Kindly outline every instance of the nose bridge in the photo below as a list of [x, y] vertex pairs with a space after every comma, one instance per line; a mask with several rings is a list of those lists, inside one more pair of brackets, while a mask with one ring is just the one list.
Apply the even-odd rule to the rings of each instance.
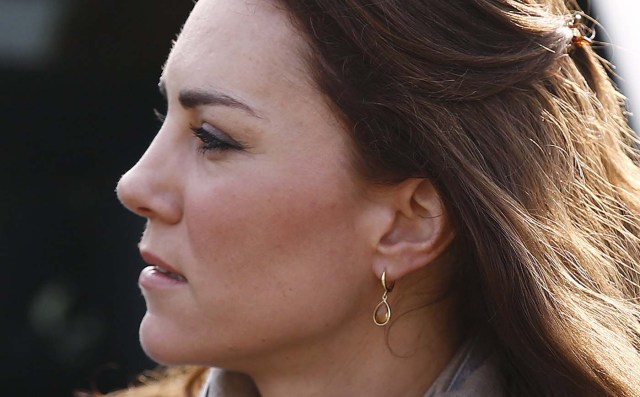
[[123, 175], [118, 183], [116, 191], [119, 199], [126, 208], [139, 215], [150, 219], [155, 218], [171, 223], [177, 223], [181, 217], [181, 190], [179, 174], [179, 153], [175, 144], [171, 140], [167, 130], [162, 128], [136, 164]]

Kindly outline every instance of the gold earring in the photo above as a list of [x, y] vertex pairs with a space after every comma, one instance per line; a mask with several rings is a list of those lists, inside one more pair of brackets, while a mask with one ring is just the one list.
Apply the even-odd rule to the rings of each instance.
[[381, 278], [381, 282], [384, 289], [382, 300], [376, 307], [373, 313], [373, 320], [375, 324], [379, 326], [383, 326], [389, 323], [391, 316], [391, 310], [390, 306], [387, 301], [388, 293], [392, 291], [394, 284], [387, 285], [386, 278], [386, 271], [383, 271]]

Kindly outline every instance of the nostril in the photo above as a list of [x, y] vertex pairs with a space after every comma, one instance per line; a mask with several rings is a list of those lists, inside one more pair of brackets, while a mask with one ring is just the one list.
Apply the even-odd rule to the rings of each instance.
[[150, 207], [140, 207], [136, 208], [135, 211], [133, 211], [140, 215], [147, 218], [151, 217], [151, 216], [153, 212]]
[[168, 223], [177, 223], [181, 218], [182, 210], [179, 197], [178, 189], [178, 185], [170, 182], [174, 180], [168, 177], [164, 173], [161, 178], [157, 173], [149, 172], [149, 169], [140, 167], [139, 163], [126, 173], [119, 181], [116, 190], [116, 194], [122, 205], [132, 212], [139, 216], [150, 219], [156, 219]]
[[118, 184], [116, 191], [117, 196], [121, 204], [130, 211], [142, 217], [150, 217], [153, 212], [148, 202], [150, 198], [145, 195], [144, 189], [138, 184], [131, 184], [127, 182], [123, 183], [123, 178]]
[[136, 181], [132, 173], [132, 169], [121, 177], [116, 188], [116, 194], [118, 199], [125, 208], [139, 215], [144, 216], [151, 212], [150, 207], [145, 202], [143, 189], [140, 180]]

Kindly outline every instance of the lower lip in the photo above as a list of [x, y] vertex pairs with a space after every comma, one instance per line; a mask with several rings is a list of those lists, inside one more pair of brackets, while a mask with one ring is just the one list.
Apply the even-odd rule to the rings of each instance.
[[149, 266], [144, 268], [140, 274], [138, 283], [140, 287], [147, 289], [165, 289], [174, 288], [186, 285], [188, 282], [176, 280], [158, 271], [155, 266]]

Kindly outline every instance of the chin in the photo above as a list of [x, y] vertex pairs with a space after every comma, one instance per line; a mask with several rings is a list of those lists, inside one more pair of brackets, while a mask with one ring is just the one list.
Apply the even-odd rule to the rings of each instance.
[[[139, 338], [142, 349], [148, 357], [159, 364], [170, 366], [188, 365], [207, 366], [220, 366], [227, 362], [230, 353], [234, 353], [232, 349], [220, 349], [218, 344], [212, 344], [215, 340], [211, 337], [196, 337], [197, 332], [183, 323], [167, 319], [147, 312], [142, 320], [139, 330]], [[202, 341], [209, 342], [205, 347]]]
[[151, 314], [147, 313], [144, 317], [140, 325], [139, 336], [141, 346], [146, 355], [154, 361], [163, 365], [183, 365], [196, 364], [197, 359], [192, 351], [188, 348], [189, 342], [187, 338], [175, 329], [175, 327], [168, 326]]

